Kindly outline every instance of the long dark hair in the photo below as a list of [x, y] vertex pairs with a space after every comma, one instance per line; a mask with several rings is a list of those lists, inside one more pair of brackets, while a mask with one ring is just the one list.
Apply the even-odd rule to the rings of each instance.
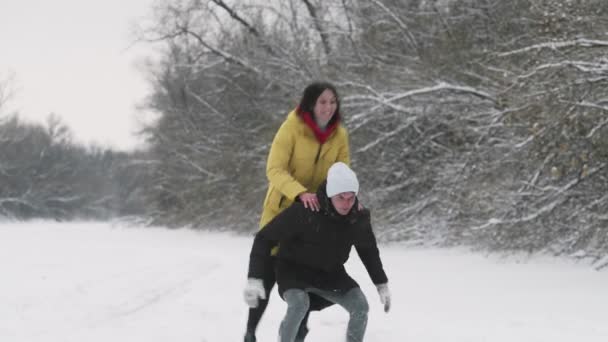
[[313, 114], [315, 105], [317, 100], [322, 93], [327, 89], [331, 90], [336, 98], [336, 110], [334, 114], [335, 115], [341, 116], [340, 111], [340, 102], [338, 93], [335, 87], [331, 83], [325, 82], [313, 82], [306, 87], [303, 93], [299, 106], [299, 110], [302, 112], [307, 112]]

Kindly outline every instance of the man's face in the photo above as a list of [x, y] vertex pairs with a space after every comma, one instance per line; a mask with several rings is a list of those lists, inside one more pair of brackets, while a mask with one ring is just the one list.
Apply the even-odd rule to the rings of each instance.
[[336, 211], [341, 215], [347, 215], [350, 211], [354, 204], [356, 199], [356, 196], [354, 192], [344, 192], [331, 197], [331, 201]]

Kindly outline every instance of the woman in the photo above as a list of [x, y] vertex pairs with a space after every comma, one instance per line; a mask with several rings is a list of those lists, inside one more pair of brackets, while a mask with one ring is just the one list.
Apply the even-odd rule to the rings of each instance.
[[[272, 143], [268, 157], [266, 171], [269, 182], [269, 186], [264, 202], [260, 223], [261, 229], [282, 211], [288, 207], [296, 200], [302, 202], [305, 208], [316, 211], [320, 208], [316, 192], [319, 186], [324, 180], [331, 165], [339, 161], [350, 164], [348, 134], [341, 122], [340, 104], [338, 94], [334, 86], [326, 82], [316, 82], [305, 87], [299, 106], [289, 114], [277, 132]], [[257, 306], [249, 310], [245, 342], [256, 342], [255, 332], [262, 315], [267, 307], [269, 295], [276, 281], [273, 268], [270, 264], [262, 279], [265, 292], [265, 300], [261, 300]], [[319, 309], [330, 304], [319, 298], [314, 298], [310, 309]], [[301, 341], [306, 333], [306, 316], [302, 323], [299, 335]], [[272, 255], [277, 254], [275, 248]], [[268, 262], [274, 262], [273, 257]]]

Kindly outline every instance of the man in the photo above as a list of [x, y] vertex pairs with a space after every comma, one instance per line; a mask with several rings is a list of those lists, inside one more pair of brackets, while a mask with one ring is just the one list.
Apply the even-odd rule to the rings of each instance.
[[350, 318], [347, 329], [347, 342], [358, 342], [363, 340], [367, 322], [368, 306], [365, 296], [357, 284], [346, 272], [344, 266], [354, 245], [373, 282], [377, 288], [386, 313], [390, 308], [390, 293], [388, 289], [388, 279], [383, 269], [375, 239], [371, 226], [369, 210], [358, 210], [357, 199], [359, 185], [356, 175], [345, 163], [337, 162], [330, 167], [326, 182], [320, 186], [317, 194], [321, 211], [313, 211], [306, 209], [302, 203], [296, 202], [277, 216], [257, 233], [251, 250], [247, 285], [244, 292], [245, 300], [250, 307], [256, 307], [259, 299], [266, 299], [262, 278], [270, 262], [270, 249], [278, 244], [280, 248], [276, 256], [275, 271], [280, 295], [287, 302], [288, 308], [280, 327], [280, 342], [303, 341], [304, 337], [298, 330], [313, 301], [318, 298], [340, 305], [349, 312]]

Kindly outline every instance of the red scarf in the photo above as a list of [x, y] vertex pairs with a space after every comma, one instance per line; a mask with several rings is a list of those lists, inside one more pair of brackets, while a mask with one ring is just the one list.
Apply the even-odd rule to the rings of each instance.
[[326, 142], [329, 137], [337, 128], [339, 124], [340, 120], [339, 114], [335, 113], [329, 122], [325, 130], [326, 131], [321, 130], [314, 119], [312, 113], [308, 112], [302, 112], [299, 107], [296, 110], [298, 115], [313, 132], [318, 141], [322, 144]]

